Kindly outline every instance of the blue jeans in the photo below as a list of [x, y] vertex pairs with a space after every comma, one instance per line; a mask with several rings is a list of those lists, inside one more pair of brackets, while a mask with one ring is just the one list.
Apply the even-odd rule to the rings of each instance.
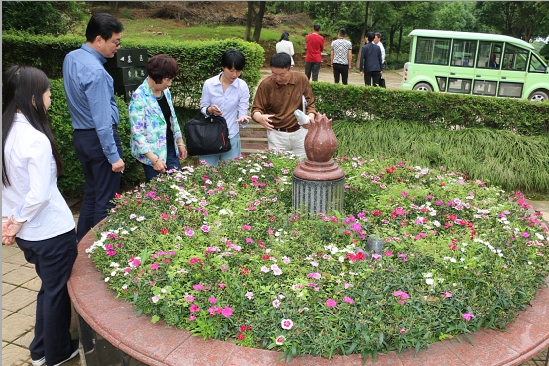
[[220, 154], [199, 155], [200, 160], [206, 161], [206, 164], [209, 165], [215, 166], [219, 164], [219, 158], [223, 162], [227, 162], [241, 155], [241, 143], [240, 136], [241, 135], [237, 134], [230, 139], [231, 145], [231, 150]]
[[[173, 169], [181, 169], [180, 162], [175, 150], [175, 145], [167, 146], [167, 159], [166, 163], [167, 167], [166, 171]], [[157, 171], [151, 166], [144, 164], [142, 164], [144, 171], [146, 179], [146, 183], [148, 183], [154, 178], [161, 174], [161, 173]]]
[[[82, 164], [85, 181], [85, 191], [77, 226], [77, 241], [79, 242], [86, 233], [98, 223], [107, 216], [109, 210], [115, 206], [111, 201], [120, 190], [121, 177], [121, 173], [116, 173], [112, 171], [112, 164], [107, 160], [95, 130], [75, 130], [73, 134], [73, 144], [75, 148], [75, 152]], [[123, 158], [121, 141], [117, 130], [113, 128], [113, 135], [120, 158]]]
[[34, 334], [34, 338], [29, 347], [30, 352], [39, 356], [45, 356], [49, 365], [54, 365], [68, 358], [71, 353], [71, 336], [69, 331], [71, 319], [71, 304], [67, 286], [67, 282], [77, 255], [77, 246], [75, 230], [73, 229], [68, 232], [49, 239], [37, 241], [29, 241], [18, 238], [15, 239], [17, 244], [23, 252], [27, 262], [35, 265], [36, 272], [41, 280], [41, 287], [37, 296], [36, 320]]

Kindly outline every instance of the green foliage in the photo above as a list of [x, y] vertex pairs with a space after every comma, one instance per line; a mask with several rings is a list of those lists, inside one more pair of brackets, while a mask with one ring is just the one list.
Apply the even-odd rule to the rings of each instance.
[[[239, 49], [246, 56], [246, 65], [241, 76], [248, 84], [251, 89], [257, 85], [261, 76], [260, 69], [263, 63], [263, 49], [259, 44], [245, 42], [239, 39], [232, 38], [219, 41], [179, 41], [168, 39], [123, 39], [123, 48], [146, 48], [150, 57], [160, 53], [164, 53], [175, 58], [179, 63], [180, 72], [172, 84], [171, 89], [172, 94], [178, 96], [174, 101], [176, 105], [195, 107], [199, 105], [203, 84], [205, 80], [221, 72], [221, 56], [229, 48]], [[85, 41], [83, 37], [71, 36], [52, 37], [48, 36], [25, 36], [11, 34], [3, 36], [2, 41], [3, 50], [2, 67], [4, 72], [11, 65], [22, 63], [42, 69], [50, 79], [62, 78], [62, 66], [65, 55], [71, 51], [80, 47]]]
[[[68, 109], [62, 80], [51, 80], [51, 98], [52, 104], [48, 112], [55, 139], [62, 157], [64, 165], [64, 173], [58, 180], [58, 186], [62, 194], [66, 197], [81, 197], [85, 188], [85, 183], [82, 168], [80, 161], [76, 155], [73, 145], [73, 130], [70, 114]], [[132, 157], [129, 145], [130, 137], [130, 130], [127, 106], [121, 97], [117, 97], [117, 104], [119, 108], [120, 119], [119, 132], [123, 149], [123, 157], [126, 167], [122, 179], [122, 186], [136, 184], [144, 179], [141, 165], [137, 160]]]
[[[187, 329], [196, 335], [223, 340], [238, 338], [237, 345], [281, 350], [286, 360], [306, 354], [330, 357], [354, 353], [375, 358], [379, 352], [426, 349], [431, 342], [477, 331], [481, 326], [502, 329], [529, 304], [549, 272], [549, 238], [538, 221], [528, 216], [522, 194], [503, 194], [499, 188], [468, 179], [463, 173], [409, 166], [398, 159], [346, 157], [336, 159], [346, 175], [345, 214], [310, 216], [293, 212], [291, 174], [299, 161], [294, 155], [272, 151], [242, 158], [218, 167], [203, 166], [183, 169], [116, 199], [118, 207], [101, 226], [95, 242], [88, 250], [96, 266], [115, 295], [135, 305], [139, 313], [149, 314], [154, 322], [162, 318], [167, 325]], [[356, 246], [364, 249], [371, 233], [384, 239], [385, 250], [380, 253], [355, 254]]]
[[542, 56], [547, 60], [549, 60], [549, 43], [547, 44], [546, 44], [541, 48], [539, 52], [540, 56]]
[[486, 128], [473, 128], [454, 130], [441, 129], [417, 122], [404, 122], [392, 120], [379, 120], [353, 121], [347, 120], [334, 123], [333, 128], [338, 140], [337, 155], [357, 155], [365, 157], [388, 156], [404, 160], [411, 164], [427, 167], [436, 167], [443, 166], [447, 169], [463, 172], [472, 178], [500, 186], [509, 191], [516, 190], [526, 191], [549, 192], [549, 136], [520, 136], [509, 131]]
[[358, 86], [342, 85], [318, 82], [311, 84], [315, 98], [317, 112], [324, 113], [335, 120], [350, 119], [356, 120], [377, 119], [385, 120], [392, 119], [408, 122], [416, 122], [448, 129], [456, 128], [487, 127], [511, 131], [523, 135], [549, 135], [549, 103], [539, 103], [522, 100], [429, 92], [421, 92]]
[[23, 31], [32, 34], [40, 34], [63, 35], [73, 31], [76, 24], [84, 19], [89, 12], [85, 8], [84, 2], [68, 1], [6, 1], [2, 3], [2, 31]]

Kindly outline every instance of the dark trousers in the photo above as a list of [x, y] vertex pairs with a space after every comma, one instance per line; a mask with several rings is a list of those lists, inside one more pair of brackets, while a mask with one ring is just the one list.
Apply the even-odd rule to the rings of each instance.
[[311, 71], [312, 73], [312, 80], [316, 82], [318, 81], [318, 77], [321, 63], [306, 62], [305, 65], [305, 73], [309, 81], [311, 77]]
[[[108, 215], [108, 211], [115, 206], [110, 202], [120, 190], [121, 173], [116, 173], [112, 171], [112, 166], [109, 162], [104, 154], [99, 139], [95, 130], [88, 131], [80, 130], [75, 130], [73, 134], [73, 141], [76, 153], [82, 164], [85, 181], [85, 190], [84, 197], [77, 226], [77, 241], [79, 242], [87, 232]], [[119, 135], [117, 130], [113, 129], [113, 136], [120, 156], [122, 159], [122, 147]]]
[[28, 241], [16, 237], [16, 242], [24, 254], [26, 260], [30, 263], [35, 265], [35, 269], [42, 282], [37, 298], [36, 320], [34, 334], [34, 338], [29, 347], [30, 352], [38, 356], [45, 356], [47, 361], [48, 365], [54, 365], [68, 358], [71, 353], [71, 336], [69, 331], [71, 318], [71, 305], [67, 287], [67, 282], [77, 255], [77, 248], [76, 235], [74, 229], [68, 232], [49, 239], [37, 241]]
[[[172, 146], [167, 146], [167, 159], [166, 163], [167, 167], [166, 171], [173, 169], [181, 169], [179, 158], [177, 157], [175, 149], [175, 145], [170, 145]], [[161, 174], [161, 173], [157, 171], [151, 166], [144, 164], [142, 164], [145, 173], [146, 183], [148, 183], [154, 178]]]
[[372, 78], [373, 80], [373, 85], [375, 86], [379, 86], [379, 84], [382, 74], [378, 71], [373, 71], [371, 72], [364, 72], [364, 77], [365, 85], [367, 86], [371, 86], [372, 84]]
[[334, 63], [333, 66], [334, 79], [334, 83], [337, 84], [339, 83], [340, 75], [341, 75], [343, 85], [347, 85], [348, 83], [348, 77], [349, 65], [338, 64]]

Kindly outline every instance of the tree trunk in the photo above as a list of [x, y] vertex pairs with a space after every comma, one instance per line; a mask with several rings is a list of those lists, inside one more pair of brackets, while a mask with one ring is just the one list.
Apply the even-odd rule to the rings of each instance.
[[244, 37], [244, 41], [248, 41], [249, 39], [252, 24], [255, 13], [253, 2], [254, 1], [248, 1], [248, 5], [247, 20], [245, 33]]
[[119, 3], [119, 1], [111, 1], [110, 4], [110, 9], [114, 16], [118, 15]]
[[388, 52], [389, 50], [388, 55], [386, 58], [391, 58], [393, 49], [394, 47], [394, 36], [396, 32], [397, 28], [395, 25], [392, 25], [390, 31], [389, 39]]
[[399, 59], [401, 49], [402, 41], [403, 27], [401, 24], [400, 29], [399, 40], [398, 44], [397, 53], [397, 62]]
[[357, 56], [356, 67], [357, 69], [361, 69], [360, 68], [361, 50], [365, 43], [365, 40], [368, 27], [369, 6], [369, 2], [367, 0], [366, 5], [366, 9], [365, 14], [363, 31], [360, 40], [360, 44]]
[[253, 38], [256, 43], [260, 42], [259, 41], [262, 27], [262, 21], [264, 14], [266, 5], [266, 1], [261, 1], [260, 4], [259, 12], [257, 13], [256, 14], [254, 33]]

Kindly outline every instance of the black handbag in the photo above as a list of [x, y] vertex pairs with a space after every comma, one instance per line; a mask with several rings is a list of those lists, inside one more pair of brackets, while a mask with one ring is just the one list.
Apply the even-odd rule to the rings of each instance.
[[386, 88], [386, 81], [383, 77], [382, 75], [381, 78], [379, 80], [379, 87]]
[[212, 115], [205, 117], [200, 111], [196, 116], [185, 124], [184, 129], [184, 134], [187, 144], [186, 148], [189, 155], [206, 155], [226, 152], [231, 150], [231, 146], [227, 123], [224, 117]]

